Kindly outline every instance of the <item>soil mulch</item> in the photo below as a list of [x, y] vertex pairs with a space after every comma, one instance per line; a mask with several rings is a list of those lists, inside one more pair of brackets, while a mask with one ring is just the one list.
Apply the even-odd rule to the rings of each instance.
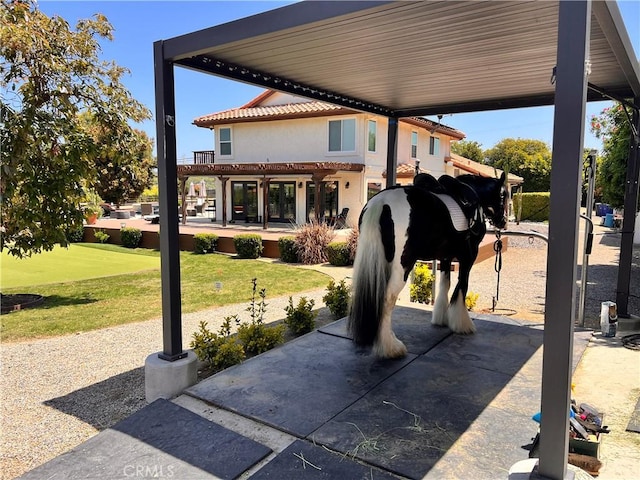
[[40, 305], [44, 300], [43, 296], [35, 294], [4, 294], [0, 293], [0, 313], [4, 314]]

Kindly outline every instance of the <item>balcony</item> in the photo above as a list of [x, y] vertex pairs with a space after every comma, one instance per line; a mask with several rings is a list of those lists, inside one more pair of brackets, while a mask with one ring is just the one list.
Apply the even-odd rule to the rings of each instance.
[[210, 164], [214, 164], [215, 155], [215, 151], [193, 151], [193, 164], [198, 165]]

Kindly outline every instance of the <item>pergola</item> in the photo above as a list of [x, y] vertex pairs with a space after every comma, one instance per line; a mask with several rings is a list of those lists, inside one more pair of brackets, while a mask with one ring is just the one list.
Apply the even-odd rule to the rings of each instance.
[[200, 31], [154, 43], [160, 207], [164, 346], [160, 358], [170, 362], [186, 356], [181, 344], [181, 304], [177, 212], [174, 65], [389, 117], [387, 185], [395, 185], [397, 130], [399, 117], [431, 115], [548, 105], [555, 105], [544, 337], [539, 475], [559, 480], [567, 476], [568, 426], [575, 305], [579, 210], [586, 101], [613, 99], [622, 101], [632, 113], [632, 137], [627, 174], [625, 207], [616, 301], [621, 316], [627, 315], [633, 237], [640, 168], [637, 133], [640, 126], [640, 69], [615, 2], [582, 0], [533, 2], [409, 1], [303, 2]]

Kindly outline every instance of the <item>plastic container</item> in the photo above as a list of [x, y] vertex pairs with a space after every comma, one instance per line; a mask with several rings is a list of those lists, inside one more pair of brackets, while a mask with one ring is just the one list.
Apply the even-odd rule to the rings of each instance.
[[616, 335], [617, 327], [617, 303], [609, 301], [601, 302], [601, 316], [600, 320], [601, 332], [604, 337], [613, 337]]
[[607, 213], [605, 216], [604, 226], [612, 228], [614, 225], [614, 214], [612, 213]]

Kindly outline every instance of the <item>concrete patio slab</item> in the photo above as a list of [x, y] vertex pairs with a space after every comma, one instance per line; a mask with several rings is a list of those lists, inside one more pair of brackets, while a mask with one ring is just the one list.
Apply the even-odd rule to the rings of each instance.
[[201, 480], [207, 478], [233, 479], [268, 455], [272, 451], [265, 446], [209, 421], [198, 415], [169, 401], [160, 399], [66, 453], [19, 477], [25, 480], [36, 480], [61, 478], [76, 479], [178, 478], [188, 480]]
[[366, 353], [355, 351], [351, 341], [317, 332], [313, 332], [296, 340], [230, 368], [186, 390], [187, 394], [209, 403], [257, 420], [302, 438], [315, 430], [356, 401], [378, 384], [395, 373], [414, 359], [416, 355], [410, 355], [400, 360], [379, 360]]

